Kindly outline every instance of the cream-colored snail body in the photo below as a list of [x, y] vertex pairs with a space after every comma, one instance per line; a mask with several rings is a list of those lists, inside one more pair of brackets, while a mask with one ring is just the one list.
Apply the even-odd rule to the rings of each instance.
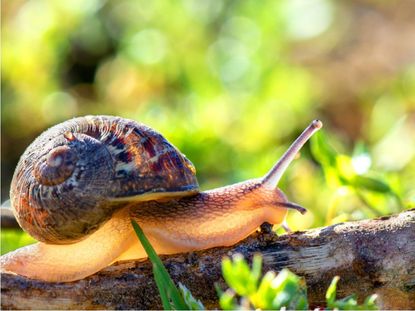
[[269, 172], [264, 177], [200, 193], [193, 164], [162, 136], [150, 128], [131, 120], [108, 116], [87, 116], [73, 119], [52, 127], [37, 138], [23, 154], [16, 169], [11, 186], [11, 200], [14, 213], [21, 227], [40, 242], [1, 256], [2, 270], [37, 279], [49, 281], [71, 281], [86, 277], [119, 260], [147, 257], [134, 233], [130, 221], [131, 217], [137, 221], [159, 254], [169, 254], [232, 245], [246, 237], [264, 222], [280, 224], [284, 221], [288, 208], [293, 208], [303, 213], [305, 209], [288, 201], [277, 185], [283, 172], [309, 137], [323, 125], [319, 120], [313, 121]]

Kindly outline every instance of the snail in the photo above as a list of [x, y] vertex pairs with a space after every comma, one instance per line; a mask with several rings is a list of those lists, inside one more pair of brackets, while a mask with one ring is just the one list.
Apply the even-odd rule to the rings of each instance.
[[280, 159], [264, 177], [202, 192], [199, 189], [193, 164], [177, 149], [160, 134], [149, 127], [131, 120], [110, 116], [88, 116], [75, 118], [54, 126], [40, 135], [26, 150], [19, 161], [12, 180], [10, 195], [13, 212], [21, 227], [40, 242], [19, 249], [4, 255], [0, 259], [2, 271], [51, 282], [68, 282], [84, 278], [117, 261], [147, 257], [133, 230], [131, 218], [139, 224], [157, 252], [163, 255], [232, 245], [248, 236], [263, 223], [282, 224], [289, 208], [305, 213], [305, 208], [288, 201], [285, 195], [277, 186], [282, 175], [303, 145], [323, 124], [318, 120], [314, 120], [295, 141]]

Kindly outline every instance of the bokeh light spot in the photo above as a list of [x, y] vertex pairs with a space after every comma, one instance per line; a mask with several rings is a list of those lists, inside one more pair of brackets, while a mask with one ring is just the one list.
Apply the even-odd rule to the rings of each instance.
[[34, 1], [32, 0], [23, 5], [19, 11], [14, 25], [19, 31], [22, 35], [28, 38], [34, 39], [42, 37], [54, 24], [56, 20], [56, 11], [45, 1]]
[[245, 45], [239, 41], [234, 39], [221, 39], [210, 47], [207, 60], [212, 71], [220, 77], [224, 83], [233, 82], [241, 78], [246, 73], [250, 66], [250, 60]]
[[257, 24], [249, 18], [237, 16], [229, 19], [224, 25], [221, 30], [221, 37], [235, 39], [243, 43], [247, 51], [251, 53], [255, 52], [259, 48], [261, 41], [261, 33], [259, 28]]
[[367, 173], [372, 163], [370, 156], [366, 153], [364, 154], [360, 154], [356, 156], [353, 157], [351, 161], [353, 168], [358, 175], [359, 173], [359, 175]]
[[292, 0], [286, 2], [285, 10], [286, 14], [285, 15], [288, 34], [294, 39], [309, 39], [318, 36], [328, 29], [333, 19], [333, 9], [331, 3], [326, 0]]
[[130, 39], [127, 45], [126, 50], [127, 54], [136, 61], [143, 63], [148, 65], [157, 63], [161, 61], [165, 56], [167, 47], [166, 40], [163, 34], [159, 31], [155, 29], [147, 29], [139, 32]]
[[198, 0], [184, 0], [183, 3], [184, 7], [193, 15], [198, 19], [206, 23], [210, 21], [219, 15], [222, 10], [223, 6], [223, 1], [209, 0], [200, 1]]

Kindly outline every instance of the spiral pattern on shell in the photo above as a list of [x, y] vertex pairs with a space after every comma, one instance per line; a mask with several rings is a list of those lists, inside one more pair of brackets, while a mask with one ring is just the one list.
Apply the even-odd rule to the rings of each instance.
[[78, 160], [76, 154], [72, 149], [67, 146], [61, 146], [51, 150], [47, 156], [42, 159], [35, 165], [34, 170], [34, 175], [36, 179], [39, 183], [44, 185], [49, 186], [60, 184], [70, 177], [75, 169], [75, 165]]
[[76, 242], [94, 231], [112, 216], [115, 210], [125, 207], [131, 202], [143, 200], [145, 195], [157, 193], [161, 196], [169, 196], [173, 193], [189, 194], [198, 192], [198, 185], [192, 163], [161, 135], [145, 125], [123, 118], [107, 116], [88, 116], [73, 119], [57, 125], [44, 132], [26, 149], [17, 166], [11, 185], [11, 196], [12, 206], [16, 217], [23, 229], [40, 241], [55, 244], [64, 244]]

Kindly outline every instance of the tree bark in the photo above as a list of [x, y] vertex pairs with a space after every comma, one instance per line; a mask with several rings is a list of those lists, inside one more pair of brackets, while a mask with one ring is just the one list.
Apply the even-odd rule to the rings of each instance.
[[[164, 264], [175, 282], [181, 282], [189, 288], [195, 297], [201, 299], [207, 309], [218, 308], [218, 300], [214, 287], [215, 282], [226, 288], [221, 275], [221, 258], [237, 253], [241, 253], [250, 260], [254, 253], [261, 253], [264, 260], [264, 271], [288, 268], [297, 274], [305, 277], [308, 288], [308, 295], [311, 306], [324, 306], [326, 289], [335, 275], [339, 275], [341, 279], [338, 285], [338, 297], [356, 293], [360, 301], [370, 294], [378, 294], [378, 303], [382, 309], [415, 309], [415, 210], [410, 210], [397, 215], [376, 219], [337, 224], [332, 226], [277, 236], [269, 230], [269, 226], [262, 226], [262, 231], [254, 234], [234, 246], [162, 257]], [[2, 272], [1, 293], [1, 309], [161, 309], [161, 303], [152, 273], [152, 267], [148, 260], [117, 263], [92, 276], [82, 280], [68, 283], [48, 283]]]

